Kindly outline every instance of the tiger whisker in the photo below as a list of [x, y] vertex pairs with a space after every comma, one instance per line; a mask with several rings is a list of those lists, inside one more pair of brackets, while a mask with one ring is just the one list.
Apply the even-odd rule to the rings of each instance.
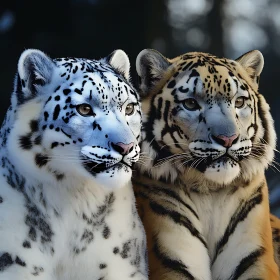
[[183, 146], [185, 145], [186, 146], [190, 145], [186, 143], [177, 142], [173, 142], [175, 143], [171, 143], [163, 145], [161, 148], [162, 149], [167, 146], [178, 145], [176, 144]]
[[174, 158], [176, 159], [177, 157], [186, 156], [191, 156], [187, 153], [183, 153], [179, 154], [175, 154], [160, 160], [158, 162], [155, 166], [159, 165], [157, 164], [165, 163], [165, 162], [173, 159]]

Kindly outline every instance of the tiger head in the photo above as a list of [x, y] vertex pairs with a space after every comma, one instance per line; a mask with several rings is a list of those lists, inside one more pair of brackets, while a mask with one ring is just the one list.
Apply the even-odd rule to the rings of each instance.
[[248, 181], [257, 173], [262, 172], [273, 161], [276, 138], [272, 117], [269, 111], [269, 107], [264, 98], [258, 91], [259, 76], [263, 68], [264, 62], [262, 54], [256, 50], [247, 53], [236, 60], [220, 58], [207, 53], [193, 52], [182, 55], [173, 59], [167, 59], [155, 50], [145, 49], [137, 57], [136, 66], [139, 77], [139, 86], [142, 98], [144, 118], [143, 123], [143, 130], [142, 152], [150, 157], [144, 165], [138, 165], [142, 171], [150, 172], [155, 179], [164, 178], [173, 181], [179, 177], [188, 180], [195, 180], [199, 186], [212, 186], [216, 188], [226, 186], [239, 180]]

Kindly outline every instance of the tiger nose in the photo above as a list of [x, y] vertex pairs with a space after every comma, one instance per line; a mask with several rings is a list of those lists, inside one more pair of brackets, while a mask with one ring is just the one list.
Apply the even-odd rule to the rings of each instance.
[[221, 135], [215, 136], [216, 135], [211, 135], [213, 140], [214, 140], [219, 144], [225, 147], [230, 147], [237, 142], [237, 140], [239, 136], [240, 135], [235, 134], [231, 136], [229, 136], [229, 137], [225, 135]]
[[132, 150], [134, 145], [134, 143], [132, 142], [128, 144], [122, 143], [123, 142], [119, 142], [117, 143], [113, 143], [111, 144], [114, 150], [115, 150], [120, 153], [120, 154], [125, 155], [129, 154]]

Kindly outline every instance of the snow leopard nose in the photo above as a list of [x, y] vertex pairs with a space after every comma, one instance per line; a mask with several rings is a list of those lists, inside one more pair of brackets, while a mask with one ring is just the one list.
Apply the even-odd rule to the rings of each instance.
[[125, 155], [129, 154], [132, 150], [134, 145], [134, 143], [132, 142], [128, 144], [122, 143], [123, 142], [119, 142], [117, 143], [113, 143], [111, 144], [114, 150], [115, 150], [120, 153], [120, 154]]
[[225, 135], [219, 135], [217, 136], [211, 135], [213, 140], [219, 144], [225, 147], [230, 147], [237, 142], [239, 135], [235, 134], [229, 137]]

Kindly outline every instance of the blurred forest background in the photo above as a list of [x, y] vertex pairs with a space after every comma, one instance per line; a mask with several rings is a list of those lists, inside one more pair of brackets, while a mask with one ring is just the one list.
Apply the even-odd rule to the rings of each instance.
[[[260, 82], [260, 91], [270, 104], [278, 135], [280, 139], [280, 70], [280, 0], [143, 0], [139, 1], [125, 0], [120, 1], [112, 0], [50, 0], [42, 2], [37, 0], [1, 0], [0, 9], [0, 62], [1, 88], [0, 119], [2, 120], [9, 105], [9, 100], [18, 59], [23, 50], [29, 48], [36, 48], [40, 49], [52, 57], [74, 56], [99, 59], [108, 55], [115, 49], [121, 48], [129, 55], [132, 66], [132, 78], [135, 83], [135, 60], [138, 53], [145, 48], [154, 48], [171, 58], [189, 51], [202, 51], [234, 59], [246, 52], [253, 49], [258, 49], [263, 53], [265, 60], [265, 65]], [[270, 190], [270, 199], [272, 212], [280, 217], [280, 174], [276, 163], [276, 168], [270, 168], [267, 173]], [[279, 162], [280, 156], [275, 160]]]

